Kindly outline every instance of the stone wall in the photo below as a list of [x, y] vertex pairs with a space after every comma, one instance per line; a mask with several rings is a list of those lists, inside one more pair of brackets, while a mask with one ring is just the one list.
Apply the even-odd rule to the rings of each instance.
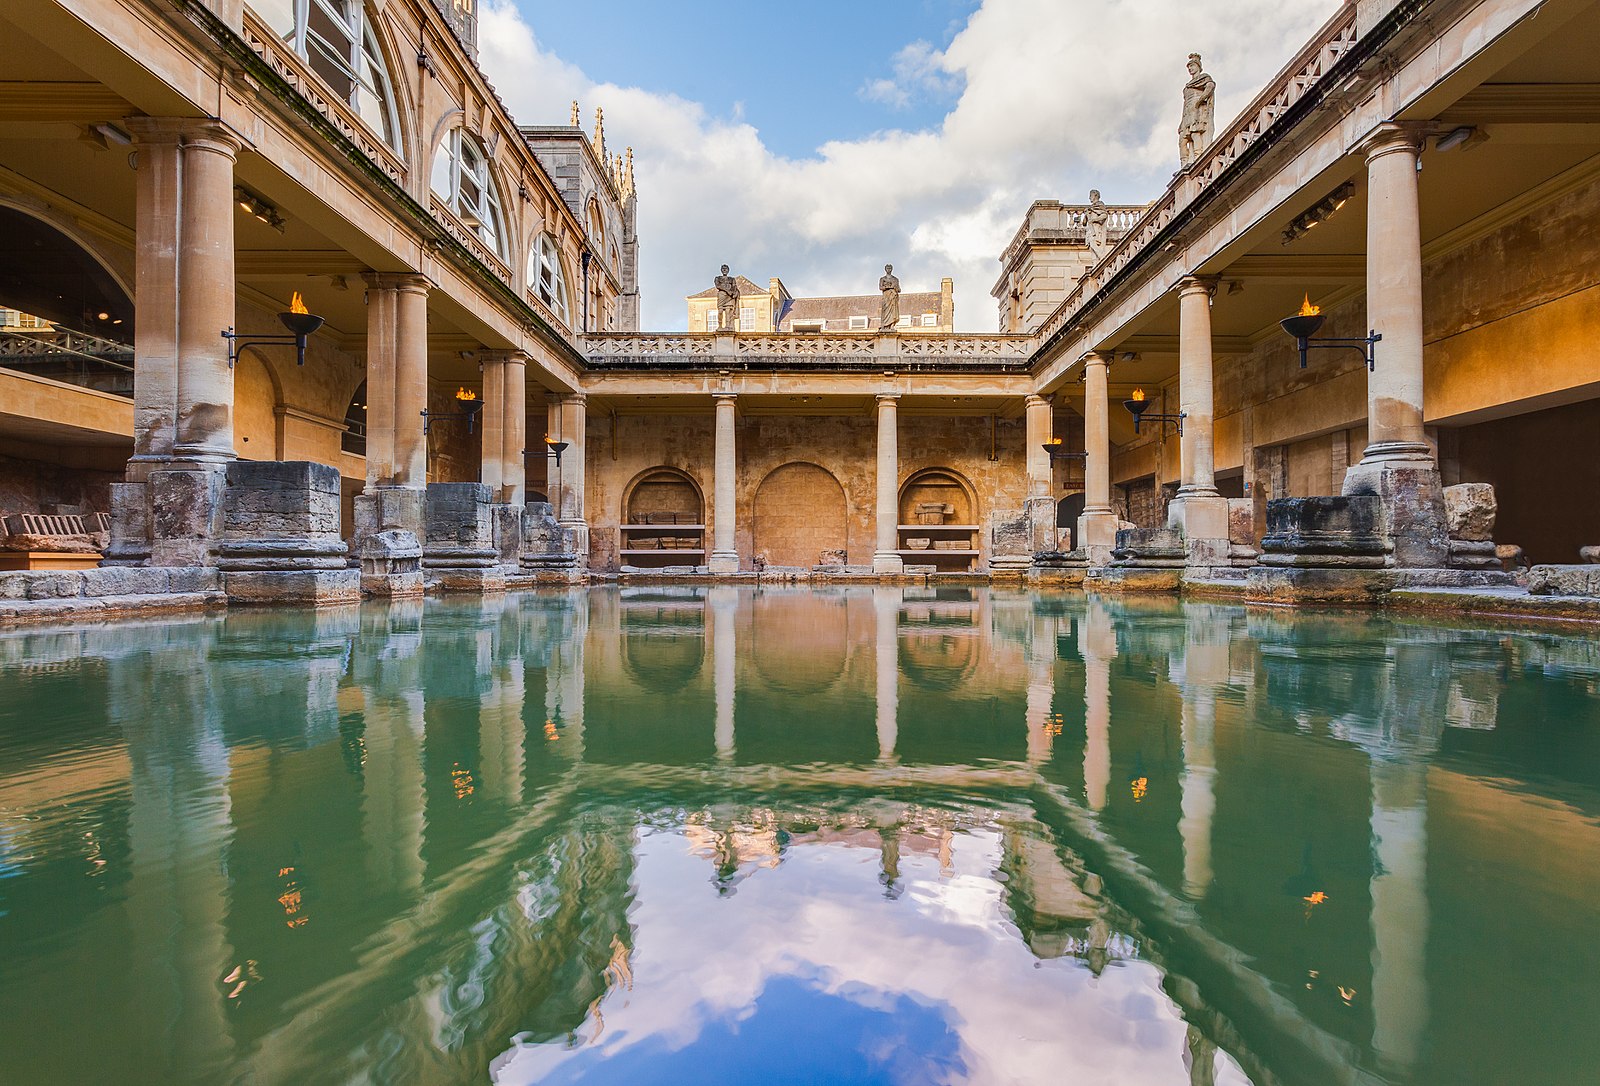
[[[102, 450], [81, 450], [36, 446], [37, 453], [53, 459], [23, 459], [0, 450], [0, 517], [21, 513], [84, 514], [110, 511], [110, 484], [121, 480], [120, 460], [125, 454], [116, 449], [111, 457], [97, 456]], [[105, 460], [118, 461], [118, 468], [110, 470]]]
[[[870, 414], [814, 416], [741, 414], [735, 431], [738, 463], [736, 546], [744, 569], [759, 549], [777, 564], [834, 549], [844, 549], [851, 564], [870, 565], [875, 544], [876, 424]], [[664, 467], [683, 472], [705, 496], [708, 545], [713, 523], [712, 412], [696, 414], [608, 415], [591, 411], [588, 422], [587, 515], [591, 528], [591, 566], [596, 569], [616, 569], [618, 528], [630, 489], [650, 471]], [[990, 461], [990, 419], [986, 416], [921, 416], [901, 411], [899, 420], [900, 482], [927, 468], [947, 468], [972, 487], [987, 559], [987, 524], [993, 514], [1020, 514], [1026, 494], [1023, 421], [1001, 419], [996, 426], [997, 460]], [[823, 503], [812, 516], [799, 508], [811, 502]]]

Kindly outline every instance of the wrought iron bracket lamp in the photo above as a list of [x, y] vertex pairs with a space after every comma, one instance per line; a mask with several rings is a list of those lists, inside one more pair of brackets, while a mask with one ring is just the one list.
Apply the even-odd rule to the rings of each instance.
[[1300, 369], [1307, 368], [1307, 354], [1310, 349], [1353, 349], [1361, 353], [1370, 372], [1375, 371], [1375, 344], [1382, 340], [1382, 335], [1374, 330], [1369, 330], [1369, 335], [1363, 338], [1347, 337], [1313, 337], [1325, 321], [1325, 317], [1320, 312], [1302, 313], [1281, 320], [1280, 325], [1285, 333], [1296, 340], [1299, 356]]
[[553, 440], [546, 435], [545, 442], [546, 446], [550, 453], [554, 455], [556, 466], [560, 469], [562, 454], [571, 444], [565, 441]]
[[458, 392], [457, 399], [464, 404], [464, 410], [456, 414], [432, 413], [424, 408], [420, 413], [424, 421], [423, 433], [426, 437], [432, 424], [439, 421], [462, 419], [466, 421], [468, 434], [474, 433], [476, 417], [484, 410], [484, 401], [477, 399], [475, 395], [469, 396]]
[[1163, 425], [1169, 423], [1173, 424], [1177, 435], [1181, 437], [1183, 430], [1183, 421], [1186, 417], [1186, 412], [1170, 413], [1148, 413], [1151, 402], [1144, 398], [1141, 390], [1136, 390], [1134, 397], [1123, 401], [1125, 407], [1133, 417], [1136, 435], [1141, 433], [1141, 423], [1147, 421]]
[[272, 344], [295, 345], [297, 365], [304, 366], [307, 338], [324, 324], [325, 318], [305, 311], [297, 291], [294, 299], [298, 307], [278, 314], [280, 320], [290, 332], [286, 335], [259, 335], [247, 333], [236, 333], [231, 326], [221, 332], [221, 337], [228, 341], [228, 364], [230, 369], [234, 368], [242, 351], [248, 347]]

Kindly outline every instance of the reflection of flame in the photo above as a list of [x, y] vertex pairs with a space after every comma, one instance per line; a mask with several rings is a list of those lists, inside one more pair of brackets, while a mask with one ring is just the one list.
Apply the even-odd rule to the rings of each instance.
[[556, 741], [560, 738], [554, 720], [547, 719], [544, 725], [544, 734], [547, 741]]
[[1319, 315], [1321, 312], [1320, 306], [1312, 304], [1309, 300], [1309, 295], [1306, 294], [1297, 316], [1310, 316]]
[[1148, 791], [1148, 779], [1145, 777], [1139, 777], [1131, 782], [1131, 789], [1133, 797], [1136, 802], [1142, 801]]
[[1142, 402], [1146, 400], [1146, 394], [1142, 388], [1136, 388], [1133, 393], [1131, 399], [1136, 402]]
[[1305, 904], [1305, 914], [1307, 919], [1309, 919], [1313, 910], [1316, 906], [1324, 903], [1329, 900], [1328, 895], [1323, 891], [1319, 890], [1305, 896], [1302, 900]]
[[461, 767], [459, 763], [454, 763], [450, 775], [455, 796], [459, 800], [465, 800], [475, 792], [475, 780], [470, 770]]
[[295, 291], [292, 297], [290, 309], [290, 313], [301, 314], [307, 314], [310, 312], [305, 305], [300, 291]]
[[458, 401], [469, 402], [474, 401], [478, 398], [476, 392], [463, 387], [459, 387], [455, 397]]

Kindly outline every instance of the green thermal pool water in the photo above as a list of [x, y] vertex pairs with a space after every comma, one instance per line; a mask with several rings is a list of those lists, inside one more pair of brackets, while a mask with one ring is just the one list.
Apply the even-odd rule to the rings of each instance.
[[559, 593], [0, 634], [0, 1080], [9, 1083], [1258, 1083], [1588, 1083], [1600, 1080], [1600, 647], [1589, 633], [1514, 632], [1343, 614], [1247, 613], [1243, 608], [978, 590], [681, 588]]

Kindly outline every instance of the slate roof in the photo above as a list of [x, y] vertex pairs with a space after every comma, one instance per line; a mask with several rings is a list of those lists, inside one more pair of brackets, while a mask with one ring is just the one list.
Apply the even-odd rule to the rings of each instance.
[[[881, 302], [881, 294], [808, 298], [795, 298], [780, 320], [780, 330], [789, 331], [796, 320], [805, 321], [826, 320], [828, 330], [847, 330], [849, 316], [868, 316], [870, 327], [876, 328]], [[939, 313], [941, 296], [938, 291], [928, 292], [902, 292], [899, 301], [900, 315], [920, 317], [925, 312]]]
[[[768, 288], [757, 284], [742, 275], [737, 275], [735, 279], [738, 286], [740, 296], [751, 295], [768, 295]], [[687, 297], [692, 298], [713, 298], [718, 294], [714, 285]]]

